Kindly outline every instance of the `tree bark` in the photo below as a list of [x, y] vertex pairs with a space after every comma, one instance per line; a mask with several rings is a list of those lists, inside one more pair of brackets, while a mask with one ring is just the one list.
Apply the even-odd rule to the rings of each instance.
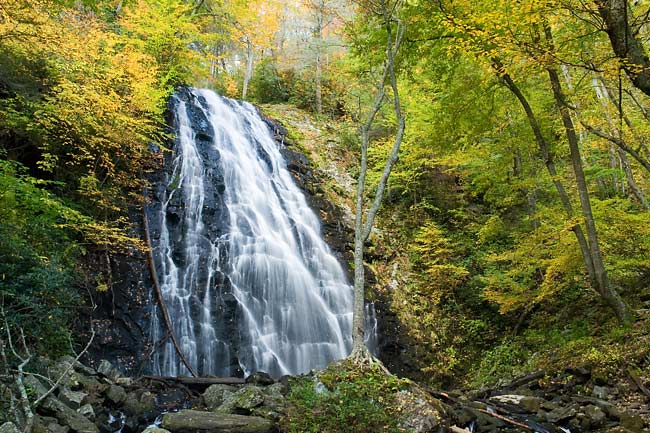
[[611, 45], [615, 54], [620, 60], [621, 66], [636, 87], [650, 97], [650, 62], [642, 42], [637, 33], [630, 25], [628, 4], [626, 0], [596, 0], [598, 11], [604, 23], [606, 31], [609, 37]]
[[[547, 70], [552, 87], [555, 100], [562, 119], [569, 145], [571, 158], [584, 220], [587, 233], [587, 239], [595, 276], [595, 289], [614, 311], [619, 321], [624, 323], [629, 321], [629, 313], [627, 307], [611, 284], [602, 257], [595, 222], [592, 211], [588, 189], [583, 169], [578, 140], [570, 113], [569, 108], [562, 90], [560, 81], [557, 71], [552, 67], [548, 67]], [[546, 27], [545, 31], [549, 42], [551, 42], [550, 28]]]
[[[387, 34], [386, 57], [382, 76], [377, 85], [377, 91], [373, 105], [366, 121], [361, 128], [361, 158], [360, 171], [357, 188], [355, 223], [354, 276], [354, 294], [353, 327], [352, 333], [353, 341], [352, 357], [365, 358], [368, 351], [364, 341], [365, 325], [364, 308], [365, 298], [364, 251], [365, 244], [371, 232], [376, 215], [381, 205], [386, 185], [392, 169], [396, 162], [403, 137], [405, 126], [405, 120], [402, 112], [395, 68], [395, 56], [399, 49], [403, 35], [403, 28], [400, 21], [393, 14], [397, 7], [390, 12], [385, 0], [381, 0], [381, 12]], [[364, 207], [365, 185], [368, 163], [367, 159], [370, 131], [377, 114], [382, 107], [385, 95], [385, 87], [388, 79], [393, 97], [393, 106], [398, 124], [398, 128], [390, 155], [385, 164], [383, 172], [378, 185], [374, 193], [374, 200], [368, 212], [364, 224]], [[397, 21], [397, 31], [393, 37], [392, 24]]]
[[252, 42], [247, 37], [246, 42], [246, 51], [247, 63], [244, 77], [242, 93], [242, 99], [246, 99], [249, 82], [252, 77], [253, 71], [253, 67], [254, 55]]

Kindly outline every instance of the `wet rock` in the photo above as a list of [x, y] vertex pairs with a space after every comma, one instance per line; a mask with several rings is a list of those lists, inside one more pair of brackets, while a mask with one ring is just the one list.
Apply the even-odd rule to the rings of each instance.
[[266, 433], [272, 431], [273, 425], [269, 420], [260, 417], [237, 415], [222, 414], [213, 412], [206, 412], [191, 410], [182, 410], [175, 413], [169, 413], [164, 415], [162, 421], [162, 427], [173, 433], [198, 433], [205, 432], [250, 433]]
[[124, 410], [130, 415], [136, 417], [141, 417], [153, 412], [156, 407], [156, 399], [155, 395], [148, 391], [139, 390], [138, 392], [128, 394], [123, 404]]
[[224, 402], [215, 410], [220, 413], [231, 414], [250, 414], [252, 409], [263, 404], [265, 396], [261, 389], [255, 386], [245, 386], [236, 392], [231, 394], [224, 395]]
[[274, 379], [267, 373], [263, 372], [254, 372], [246, 378], [246, 383], [255, 385], [266, 386], [271, 385], [275, 383]]
[[223, 404], [226, 395], [230, 395], [237, 391], [234, 387], [228, 385], [222, 384], [214, 384], [207, 388], [203, 395], [203, 399], [205, 404], [208, 409], [212, 411], [216, 409]]
[[62, 387], [59, 392], [58, 397], [64, 404], [74, 409], [78, 409], [86, 402], [88, 395], [81, 391], [73, 391], [66, 387]]
[[127, 396], [125, 390], [121, 386], [115, 385], [111, 385], [106, 392], [106, 397], [112, 402], [117, 405], [125, 401]]
[[0, 433], [21, 433], [17, 427], [11, 422], [7, 422], [1, 425], [0, 426]]
[[78, 433], [99, 433], [99, 429], [87, 418], [64, 404], [59, 400], [51, 396], [43, 402], [43, 408], [49, 411], [64, 425], [68, 426], [72, 430]]

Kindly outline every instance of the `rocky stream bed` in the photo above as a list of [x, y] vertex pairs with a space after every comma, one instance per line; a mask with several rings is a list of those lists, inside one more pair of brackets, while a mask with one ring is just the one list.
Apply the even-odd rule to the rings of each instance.
[[[24, 384], [29, 397], [33, 400], [45, 394], [55, 381], [62, 377], [55, 389], [36, 409], [32, 433], [189, 433], [212, 432], [248, 433], [279, 432], [289, 403], [287, 397], [294, 379], [288, 375], [276, 381], [265, 373], [256, 373], [246, 378], [168, 378], [149, 376], [134, 378], [127, 377], [105, 360], [94, 369], [84, 365], [69, 356], [55, 362], [39, 359], [39, 373], [26, 374]], [[523, 377], [499, 388], [474, 393], [442, 392], [413, 384], [408, 389], [399, 391], [395, 401], [399, 402], [401, 417], [398, 423], [404, 431], [417, 433], [450, 431], [456, 433], [479, 432], [538, 432], [542, 433], [583, 432], [622, 432], [639, 433], [647, 430], [649, 411], [643, 384], [635, 377], [613, 383], [592, 378], [589, 369], [570, 369], [550, 379], [541, 372]], [[15, 424], [8, 422], [0, 426], [0, 433], [19, 433]], [[321, 387], [317, 373], [302, 377], [311, 378], [316, 388]], [[11, 399], [10, 389], [5, 387], [1, 394], [5, 403]], [[4, 405], [8, 411], [12, 405]]]

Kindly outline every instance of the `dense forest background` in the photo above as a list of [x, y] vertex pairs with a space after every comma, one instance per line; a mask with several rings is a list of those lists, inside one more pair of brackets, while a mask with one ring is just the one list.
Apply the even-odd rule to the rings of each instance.
[[[650, 127], [647, 44], [650, 9], [645, 2], [559, 0], [398, 2], [395, 6], [405, 31], [396, 62], [406, 124], [404, 140], [365, 263], [375, 276], [370, 299], [381, 299], [397, 317], [409, 346], [407, 371], [414, 377], [439, 385], [481, 385], [533, 369], [576, 362], [591, 363], [608, 375], [630, 360], [648, 359], [650, 291]], [[299, 0], [288, 2], [273, 0], [104, 0], [96, 1], [4, 0], [0, 6], [0, 302], [5, 327], [24, 330], [27, 341], [39, 352], [56, 357], [83, 343], [72, 336], [76, 316], [90, 308], [93, 292], [111, 290], [110, 261], [111, 255], [144, 247], [129, 225], [128, 212], [141, 206], [145, 175], [161, 163], [149, 149], [166, 145], [165, 102], [179, 84], [211, 87], [225, 95], [255, 102], [281, 121], [306, 119], [328, 131], [327, 141], [295, 126], [289, 130], [297, 140], [323, 144], [307, 148], [315, 159], [335, 148], [337, 169], [354, 177], [358, 174], [359, 125], [370, 108], [373, 91], [384, 57], [385, 35], [372, 0]], [[369, 182], [377, 182], [397, 128], [388, 97], [371, 134]], [[328, 193], [333, 202], [352, 207], [352, 194], [333, 173]]]

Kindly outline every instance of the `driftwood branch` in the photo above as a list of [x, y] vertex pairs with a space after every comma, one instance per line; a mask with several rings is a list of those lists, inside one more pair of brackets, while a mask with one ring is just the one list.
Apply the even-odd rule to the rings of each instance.
[[41, 403], [56, 390], [62, 381], [74, 367], [74, 364], [87, 352], [91, 345], [93, 341], [96, 334], [95, 330], [93, 328], [92, 331], [91, 336], [88, 342], [84, 348], [76, 357], [74, 361], [70, 363], [66, 369], [48, 390], [33, 403], [31, 407], [35, 408]]
[[484, 409], [476, 409], [480, 412], [513, 425], [519, 427], [523, 428], [530, 431], [534, 430], [529, 426], [523, 423], [521, 423], [510, 418], [489, 411]]
[[[153, 251], [151, 243], [148, 220], [144, 206], [143, 204], [142, 212], [144, 227], [144, 232], [147, 249], [147, 262], [150, 272], [157, 300], [163, 317], [163, 321], [168, 331], [175, 349], [180, 359], [193, 377], [198, 377], [197, 373], [190, 364], [182, 351], [179, 343], [174, 332], [164, 300], [157, 275], [155, 264], [153, 257]], [[144, 192], [145, 201], [147, 196], [147, 192], [145, 187]]]

